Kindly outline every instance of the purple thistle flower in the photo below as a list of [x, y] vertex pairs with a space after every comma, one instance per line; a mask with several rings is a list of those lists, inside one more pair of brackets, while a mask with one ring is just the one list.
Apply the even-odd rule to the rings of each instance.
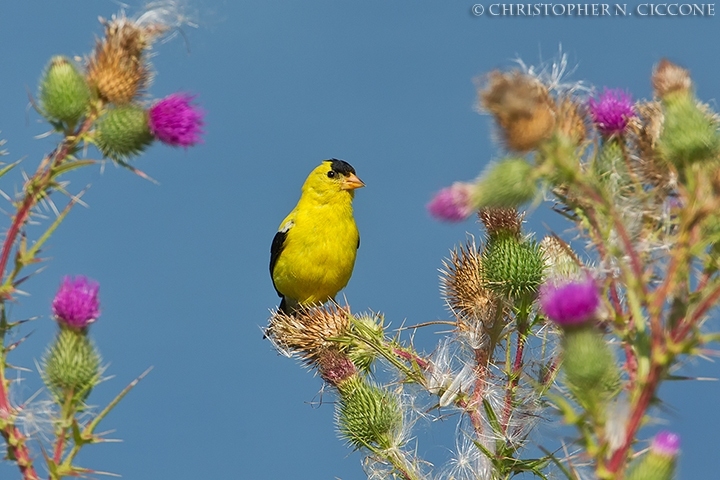
[[153, 135], [164, 143], [173, 146], [189, 147], [201, 142], [201, 138], [204, 112], [190, 103], [195, 97], [186, 93], [176, 93], [168, 96], [154, 104], [149, 110], [149, 127]]
[[70, 327], [80, 329], [87, 327], [90, 323], [94, 322], [100, 315], [98, 294], [99, 288], [98, 283], [88, 279], [83, 276], [79, 276], [74, 279], [66, 275], [52, 303], [52, 310], [58, 321], [59, 321]]
[[636, 115], [634, 111], [631, 96], [627, 93], [620, 89], [610, 89], [604, 88], [603, 92], [598, 99], [590, 98], [588, 104], [591, 116], [597, 128], [603, 136], [608, 136], [622, 133], [626, 127], [630, 118]]
[[678, 453], [680, 444], [680, 438], [677, 434], [667, 431], [660, 431], [654, 438], [651, 445], [651, 451], [659, 455], [666, 456], [674, 456]]
[[471, 203], [472, 185], [467, 183], [457, 182], [451, 186], [440, 190], [428, 204], [426, 208], [431, 215], [437, 219], [444, 221], [455, 222], [463, 221], [469, 217], [473, 210]]
[[540, 290], [540, 302], [541, 308], [545, 315], [560, 326], [567, 327], [579, 325], [590, 319], [599, 307], [600, 299], [598, 290], [593, 279], [589, 275], [583, 280], [579, 281], [575, 280], [564, 283], [545, 283]]

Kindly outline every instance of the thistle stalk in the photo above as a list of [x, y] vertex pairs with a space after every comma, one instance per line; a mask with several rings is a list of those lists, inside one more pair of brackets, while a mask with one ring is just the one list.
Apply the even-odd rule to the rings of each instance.
[[39, 478], [35, 470], [23, 435], [14, 424], [15, 409], [10, 402], [8, 392], [8, 381], [5, 374], [7, 350], [4, 346], [5, 335], [11, 327], [8, 323], [5, 314], [4, 302], [13, 297], [15, 290], [14, 281], [22, 269], [35, 260], [34, 255], [28, 258], [16, 251], [16, 261], [11, 271], [6, 273], [7, 264], [19, 234], [28, 222], [32, 210], [40, 200], [48, 195], [54, 186], [57, 173], [53, 171], [65, 161], [75, 150], [82, 136], [88, 132], [94, 120], [89, 116], [73, 134], [65, 137], [58, 148], [43, 159], [35, 173], [24, 185], [23, 194], [2, 245], [0, 252], [0, 276], [3, 280], [0, 290], [0, 302], [2, 302], [2, 318], [0, 328], [0, 340], [3, 346], [2, 358], [0, 366], [0, 422], [7, 447], [8, 457], [15, 460], [25, 480], [33, 480]]
[[514, 395], [519, 383], [519, 378], [522, 372], [524, 352], [528, 331], [527, 318], [523, 321], [519, 321], [516, 336], [516, 344], [515, 355], [511, 370], [508, 376], [508, 383], [506, 391], [502, 422], [503, 429], [507, 434], [514, 399]]
[[610, 480], [616, 478], [619, 472], [623, 471], [626, 465], [628, 453], [635, 440], [639, 428], [649, 406], [655, 395], [662, 370], [657, 364], [651, 367], [646, 381], [643, 386], [639, 396], [632, 408], [632, 412], [629, 420], [626, 425], [626, 433], [624, 441], [619, 449], [614, 452], [607, 465], [603, 465], [602, 460], [598, 465], [597, 472], [600, 478], [606, 479]]
[[15, 419], [16, 411], [9, 401], [8, 392], [9, 383], [5, 375], [7, 350], [4, 346], [5, 335], [7, 331], [8, 324], [6, 320], [4, 302], [0, 307], [2, 311], [0, 314], [0, 340], [3, 346], [2, 351], [0, 369], [0, 431], [7, 445], [7, 454], [8, 458], [16, 462], [24, 480], [39, 480], [39, 478], [33, 464], [26, 442], [26, 438], [15, 425], [14, 421]]
[[[27, 267], [40, 261], [37, 255], [83, 193], [73, 195], [66, 191], [59, 179], [70, 171], [97, 164], [95, 160], [76, 158], [82, 145], [95, 145], [103, 156], [143, 177], [143, 173], [125, 162], [129, 156], [137, 154], [156, 139], [173, 146], [188, 147], [201, 142], [203, 112], [190, 103], [194, 95], [176, 94], [156, 103], [153, 115], [139, 100], [139, 94], [145, 95], [151, 79], [147, 50], [174, 23], [183, 23], [169, 5], [151, 5], [143, 21], [128, 18], [122, 12], [109, 21], [101, 20], [105, 28], [105, 36], [97, 42], [95, 51], [82, 67], [67, 57], [57, 55], [51, 59], [40, 81], [37, 101], [30, 99], [36, 110], [60, 137], [56, 148], [43, 157], [34, 173], [28, 177], [12, 204], [14, 211], [0, 248], [0, 432], [6, 443], [6, 457], [17, 464], [24, 480], [38, 479], [26, 438], [17, 426], [21, 411], [10, 400], [10, 382], [7, 377], [8, 355], [20, 342], [6, 344], [9, 332], [23, 322], [8, 322], [5, 303], [15, 298], [18, 286], [28, 278], [19, 276]], [[42, 377], [60, 412], [54, 419], [56, 437], [43, 448], [45, 461], [51, 480], [86, 474], [89, 470], [75, 466], [72, 462], [82, 446], [102, 440], [92, 432], [98, 424], [136, 382], [123, 392], [80, 432], [77, 413], [87, 410], [86, 398], [100, 380], [103, 369], [98, 351], [88, 335], [88, 325], [99, 316], [97, 285], [80, 278], [58, 293], [52, 307], [60, 329], [43, 360]], [[71, 198], [39, 237], [29, 246], [25, 232], [38, 205], [48, 200], [52, 192], [59, 192]], [[0, 169], [1, 177], [20, 162], [15, 162]], [[154, 121], [154, 131], [150, 131], [150, 120]]]

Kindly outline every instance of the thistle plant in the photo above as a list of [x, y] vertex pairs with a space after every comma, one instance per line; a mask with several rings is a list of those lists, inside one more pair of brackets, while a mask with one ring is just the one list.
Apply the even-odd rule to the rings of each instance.
[[[503, 148], [498, 158], [473, 181], [459, 181], [437, 193], [427, 206], [430, 215], [442, 221], [461, 222], [477, 214], [485, 230], [451, 251], [441, 270], [440, 289], [451, 318], [442, 322], [421, 320], [416, 328], [439, 323], [451, 327], [431, 354], [417, 350], [411, 337], [390, 331], [381, 314], [359, 314], [338, 305], [308, 307], [293, 316], [273, 312], [266, 334], [281, 352], [301, 359], [331, 386], [338, 397], [336, 420], [339, 435], [366, 456], [363, 462], [368, 478], [435, 479], [506, 479], [522, 473], [542, 477], [618, 479], [674, 479], [680, 438], [668, 431], [649, 439], [643, 427], [661, 416], [659, 388], [690, 357], [700, 357], [720, 335], [705, 324], [720, 299], [720, 228], [715, 213], [720, 205], [720, 117], [696, 97], [689, 70], [663, 59], [652, 72], [653, 99], [634, 101], [629, 92], [616, 88], [599, 90], [560, 81], [565, 59], [549, 71], [529, 68], [491, 72], [478, 82], [478, 109], [492, 116]], [[455, 456], [445, 465], [434, 466], [417, 455], [422, 449], [411, 433], [412, 425], [431, 415], [444, 418], [449, 413], [459, 414]], [[524, 205], [546, 201], [569, 223], [567, 232], [546, 232], [539, 238], [524, 229]], [[540, 421], [561, 420], [570, 438], [530, 436]], [[383, 387], [374, 372], [379, 361], [392, 369], [396, 375]], [[544, 455], [530, 456], [525, 448], [531, 443]]]
[[[58, 138], [57, 146], [43, 158], [34, 173], [24, 174], [23, 188], [11, 201], [9, 221], [0, 251], [0, 433], [4, 440], [5, 458], [16, 464], [24, 480], [40, 479], [38, 471], [47, 471], [51, 480], [67, 477], [83, 477], [98, 471], [75, 464], [78, 453], [85, 446], [106, 441], [105, 435], [96, 433], [97, 426], [147, 372], [143, 373], [100, 410], [87, 406], [88, 398], [101, 381], [105, 370], [98, 347], [89, 335], [91, 325], [100, 317], [99, 284], [84, 277], [65, 277], [52, 304], [52, 313], [58, 327], [56, 335], [39, 362], [40, 375], [47, 389], [48, 400], [38, 399], [17, 405], [10, 401], [14, 385], [9, 379], [10, 355], [23, 341], [10, 342], [25, 321], [11, 320], [8, 305], [16, 300], [19, 285], [28, 281], [41, 261], [41, 250], [86, 191], [70, 192], [68, 178], [76, 169], [96, 167], [106, 162], [112, 162], [144, 178], [150, 178], [130, 163], [156, 140], [172, 146], [190, 147], [201, 141], [203, 112], [194, 105], [192, 95], [178, 92], [154, 103], [149, 95], [152, 77], [150, 50], [154, 44], [184, 21], [182, 13], [158, 2], [135, 18], [121, 13], [101, 22], [105, 32], [82, 63], [58, 54], [50, 60], [41, 77], [32, 105]], [[24, 435], [19, 426], [30, 412], [42, 410], [53, 428], [37, 437]], [[49, 205], [58, 213], [37, 238], [32, 239], [26, 227], [31, 223], [41, 223], [38, 208]], [[4, 177], [20, 165], [20, 161], [1, 165], [0, 177]], [[52, 203], [59, 197], [67, 199], [61, 209]]]

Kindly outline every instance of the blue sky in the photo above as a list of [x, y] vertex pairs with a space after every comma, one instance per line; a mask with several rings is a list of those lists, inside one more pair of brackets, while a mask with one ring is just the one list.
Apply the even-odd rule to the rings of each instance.
[[[83, 466], [118, 473], [125, 478], [361, 479], [360, 455], [347, 449], [333, 432], [333, 405], [318, 393], [322, 382], [291, 360], [278, 356], [259, 331], [278, 302], [268, 274], [269, 245], [280, 221], [296, 202], [303, 179], [323, 158], [336, 157], [349, 161], [368, 186], [356, 194], [355, 209], [362, 242], [352, 280], [344, 292], [355, 311], [382, 311], [393, 326], [447, 317], [438, 292], [437, 270], [451, 247], [479, 229], [473, 222], [450, 226], [430, 220], [424, 207], [433, 192], [457, 180], [471, 179], [501, 152], [492, 139], [490, 118], [476, 114], [473, 78], [520, 58], [530, 65], [555, 59], [561, 46], [575, 72], [568, 78], [594, 85], [625, 88], [637, 98], [651, 95], [649, 76], [653, 65], [664, 56], [690, 68], [700, 97], [715, 104], [720, 69], [716, 60], [718, 21], [717, 17], [473, 17], [470, 1], [391, 0], [223, 1], [191, 2], [199, 28], [184, 27], [182, 36], [155, 48], [156, 79], [149, 93], [158, 98], [179, 90], [196, 93], [207, 114], [205, 144], [187, 151], [154, 146], [134, 163], [160, 182], [159, 187], [114, 167], [88, 169], [72, 178], [72, 189], [92, 185], [84, 199], [90, 207], [75, 209], [47, 246], [47, 269], [24, 286], [31, 296], [19, 298], [11, 313], [15, 319], [42, 316], [23, 330], [34, 334], [12, 355], [11, 362], [31, 369], [15, 393], [21, 401], [40, 388], [34, 363], [54, 334], [49, 305], [63, 274], [84, 274], [100, 281], [103, 314], [91, 331], [114, 377], [98, 387], [89, 400], [101, 406], [150, 365], [155, 369], [107, 419], [103, 427], [123, 442], [88, 447], [79, 460]], [[29, 172], [53, 145], [54, 137], [34, 139], [48, 129], [27, 105], [43, 67], [52, 55], [86, 55], [101, 30], [96, 18], [118, 12], [120, 4], [107, 0], [28, 1], [0, 3], [0, 131], [13, 160], [22, 158]], [[714, 382], [685, 382], [664, 387], [666, 404], [660, 416], [683, 437], [681, 478], [712, 478], [720, 468], [716, 437], [720, 422], [717, 410], [720, 387]], [[421, 425], [419, 450], [437, 464], [447, 457], [453, 419], [435, 431], [436, 425]], [[543, 208], [532, 213], [528, 227], [542, 235], [548, 227], [561, 230], [563, 225]], [[683, 373], [716, 377], [717, 368], [704, 360]], [[17, 171], [0, 182], [4, 192], [15, 192], [23, 183]], [[429, 331], [418, 336], [418, 345], [429, 352], [440, 337]], [[1, 478], [18, 478], [17, 470], [0, 464]]]

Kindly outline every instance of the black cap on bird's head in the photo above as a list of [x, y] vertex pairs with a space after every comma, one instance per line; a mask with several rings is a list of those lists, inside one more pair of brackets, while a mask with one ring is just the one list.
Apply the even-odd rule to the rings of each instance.
[[331, 165], [331, 170], [337, 173], [347, 176], [351, 174], [356, 174], [355, 169], [347, 162], [343, 160], [333, 158], [328, 160]]
[[323, 161], [330, 164], [330, 169], [327, 173], [328, 178], [333, 178], [338, 177], [342, 179], [341, 188], [344, 190], [352, 190], [366, 186], [357, 176], [354, 168], [347, 162], [343, 160], [333, 158], [331, 159]]

